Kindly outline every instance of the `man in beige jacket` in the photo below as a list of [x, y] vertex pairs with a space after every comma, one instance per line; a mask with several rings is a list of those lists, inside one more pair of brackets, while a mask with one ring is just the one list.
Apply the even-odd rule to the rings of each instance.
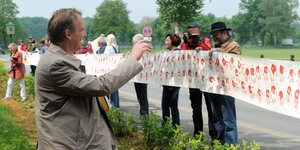
[[36, 121], [38, 136], [38, 150], [65, 150], [70, 149], [74, 150], [97, 149], [102, 149], [106, 150], [111, 149], [117, 149], [115, 137], [107, 117], [96, 98], [96, 97], [110, 94], [126, 83], [143, 69], [138, 61], [141, 57], [143, 52], [151, 49], [153, 47], [144, 41], [138, 42], [133, 48], [128, 59], [110, 72], [100, 77], [84, 74], [84, 67], [80, 66], [81, 62], [73, 56], [74, 50], [80, 49], [80, 43], [86, 35], [83, 19], [80, 12], [73, 8], [69, 9], [61, 9], [54, 12], [48, 24], [48, 36], [52, 43], [47, 51], [41, 58], [37, 67], [35, 81]]
[[[213, 117], [212, 115], [213, 124], [218, 133], [217, 138], [222, 143], [233, 144], [237, 144], [238, 140], [238, 135], [236, 119], [235, 98], [227, 95], [223, 95], [210, 93], [209, 95], [211, 98], [211, 105], [212, 111]], [[209, 55], [212, 56], [213, 51], [218, 50], [216, 51], [227, 53], [235, 54], [239, 55], [241, 54], [240, 45], [236, 42], [234, 40], [231, 33], [232, 29], [223, 22], [216, 22], [211, 25], [211, 32], [213, 40], [215, 43], [215, 49], [210, 50]]]

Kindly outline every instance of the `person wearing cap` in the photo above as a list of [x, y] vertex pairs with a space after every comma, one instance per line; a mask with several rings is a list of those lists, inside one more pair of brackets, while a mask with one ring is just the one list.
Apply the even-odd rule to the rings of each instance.
[[[194, 134], [200, 134], [198, 133], [203, 131], [203, 126], [202, 105], [202, 93], [203, 93], [205, 100], [206, 105], [208, 114], [208, 119], [209, 133], [212, 139], [213, 140], [214, 140], [217, 133], [212, 124], [212, 115], [209, 96], [207, 98], [207, 93], [195, 88], [189, 88], [189, 91], [192, 110], [192, 115], [194, 126]], [[183, 39], [184, 41], [181, 46], [182, 51], [183, 50], [197, 50], [195, 51], [203, 50], [207, 51], [213, 48], [212, 44], [208, 38], [200, 39], [200, 29], [198, 25], [194, 23], [193, 23], [188, 26], [187, 31], [184, 35]]]
[[[211, 102], [213, 118], [212, 117], [214, 127], [216, 128], [218, 134], [217, 139], [221, 141], [222, 143], [233, 144], [237, 144], [238, 140], [238, 136], [236, 120], [235, 98], [230, 96], [217, 94], [208, 94], [211, 98]], [[210, 50], [209, 54], [211, 58], [214, 51], [215, 51], [234, 54], [240, 55], [241, 53], [240, 47], [238, 43], [234, 41], [232, 36], [230, 32], [233, 30], [229, 27], [223, 22], [216, 22], [211, 25], [211, 34], [215, 44], [215, 49]]]
[[[28, 47], [28, 52], [35, 52], [35, 51], [37, 47], [36, 42], [35, 44], [35, 39], [31, 37], [33, 36], [29, 36], [28, 39], [29, 44]], [[35, 75], [36, 66], [34, 65], [30, 65], [32, 77], [33, 76]]]
[[34, 52], [37, 46], [36, 47], [35, 39], [32, 38], [32, 36], [29, 36], [28, 39], [29, 44], [28, 45], [28, 52]]

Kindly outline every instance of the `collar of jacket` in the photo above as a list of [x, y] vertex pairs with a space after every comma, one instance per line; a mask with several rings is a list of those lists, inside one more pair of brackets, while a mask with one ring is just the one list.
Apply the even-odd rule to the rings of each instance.
[[49, 48], [48, 47], [48, 51], [54, 53], [54, 54], [62, 56], [66, 58], [66, 61], [71, 61], [73, 65], [74, 65], [79, 68], [81, 64], [81, 60], [78, 59], [73, 55], [68, 54], [67, 52], [57, 45], [51, 44]]

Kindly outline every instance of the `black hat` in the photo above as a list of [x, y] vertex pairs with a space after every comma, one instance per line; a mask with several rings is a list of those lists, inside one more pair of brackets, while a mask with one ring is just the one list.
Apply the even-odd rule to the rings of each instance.
[[214, 32], [224, 30], [229, 30], [227, 31], [232, 30], [232, 29], [223, 22], [216, 22], [212, 24], [211, 27], [211, 33]]

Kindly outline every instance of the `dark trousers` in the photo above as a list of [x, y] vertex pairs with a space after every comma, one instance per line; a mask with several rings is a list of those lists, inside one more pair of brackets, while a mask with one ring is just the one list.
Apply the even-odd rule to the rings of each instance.
[[32, 65], [30, 65], [31, 71], [32, 76], [36, 76], [35, 75], [36, 66]]
[[119, 95], [118, 90], [116, 91], [115, 92], [111, 94], [110, 99], [111, 106], [114, 108], [119, 108], [120, 107], [119, 100]]
[[189, 88], [190, 97], [192, 110], [193, 115], [192, 115], [194, 126], [194, 135], [197, 134], [198, 134], [203, 131], [203, 125], [202, 106], [202, 92], [204, 95], [205, 101], [207, 108], [208, 115], [208, 119], [209, 133], [212, 139], [212, 140], [216, 139], [217, 133], [216, 129], [214, 128], [212, 120], [212, 116], [211, 99], [208, 94], [209, 93], [203, 92], [199, 89], [191, 88]]
[[213, 114], [213, 118], [212, 118], [215, 129], [216, 127], [217, 133], [217, 139], [221, 141], [224, 145], [224, 143], [231, 144], [237, 144], [238, 140], [238, 135], [236, 119], [235, 98], [229, 96], [217, 94], [209, 94], [211, 98], [212, 110]]
[[180, 125], [180, 117], [178, 107], [178, 99], [180, 87], [164, 86], [163, 85], [162, 103], [161, 102], [162, 112], [162, 116], [164, 121], [166, 121], [167, 117], [170, 117], [170, 111], [171, 109], [172, 119], [172, 124], [173, 126], [178, 125]]
[[149, 113], [149, 107], [147, 95], [147, 84], [141, 83], [134, 83], [135, 91], [136, 91], [137, 99], [139, 103], [140, 107], [140, 114], [141, 116], [146, 115], [150, 114]]

